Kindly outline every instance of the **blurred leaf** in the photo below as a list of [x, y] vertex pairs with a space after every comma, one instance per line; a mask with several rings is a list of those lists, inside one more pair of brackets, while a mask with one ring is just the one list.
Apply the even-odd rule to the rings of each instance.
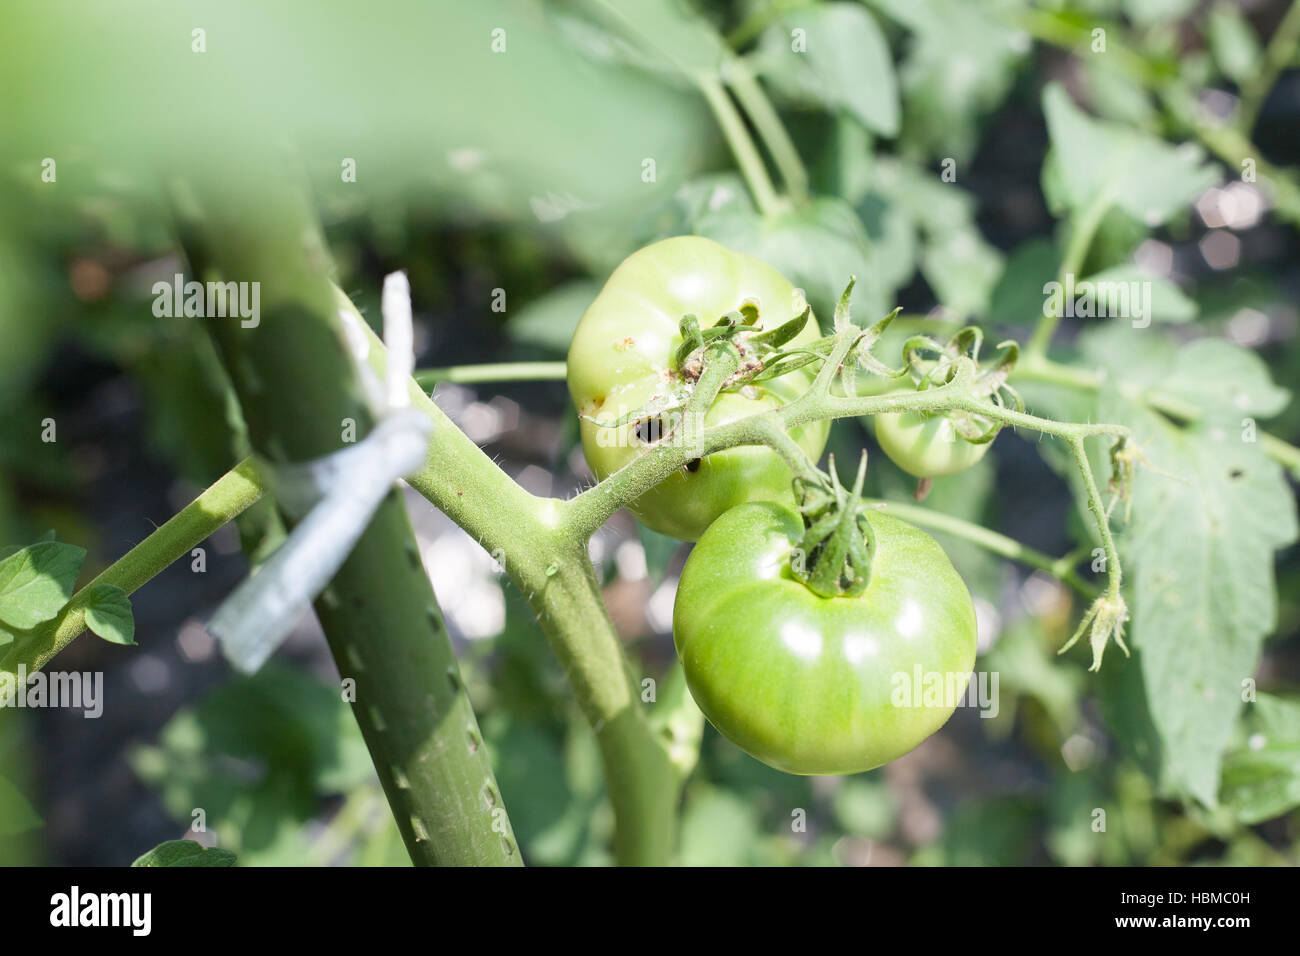
[[1047, 283], [1054, 281], [1060, 267], [1061, 255], [1055, 243], [1044, 239], [1031, 239], [1017, 247], [1005, 263], [1001, 276], [993, 289], [987, 313], [991, 321], [998, 323], [1032, 323], [1042, 315], [1046, 296], [1043, 290]]
[[1106, 118], [1145, 129], [1153, 127], [1158, 119], [1158, 112], [1153, 104], [1149, 93], [1137, 80], [1120, 70], [1115, 69], [1112, 63], [1101, 57], [1088, 57], [1082, 62], [1092, 105], [1100, 115]]
[[1036, 839], [1035, 832], [1039, 815], [1038, 802], [1022, 797], [1009, 797], [1003, 799], [963, 805], [948, 818], [943, 835], [937, 844], [924, 848], [917, 853], [912, 862], [921, 865], [933, 865], [979, 867], [1025, 864]]
[[963, 317], [985, 313], [994, 287], [1003, 271], [1001, 254], [983, 238], [975, 222], [975, 199], [957, 184], [945, 182], [936, 174], [910, 162], [882, 157], [877, 162], [877, 184], [882, 194], [906, 210], [925, 236], [920, 262], [922, 274], [941, 303]]
[[[1083, 676], [1076, 670], [1061, 666], [1053, 649], [1049, 649], [1044, 645], [1042, 632], [1033, 619], [1023, 618], [1009, 626], [1001, 633], [990, 651], [981, 658], [983, 670], [999, 674], [999, 690], [1005, 700], [1010, 695], [1020, 695], [1037, 701], [1047, 714], [1058, 737], [1064, 739], [1078, 727], [1085, 682]], [[1004, 711], [1005, 720], [1015, 716]]]
[[576, 799], [567, 784], [560, 742], [536, 724], [516, 720], [504, 711], [498, 710], [485, 715], [482, 726], [503, 800], [511, 809], [511, 824], [527, 863], [557, 865], [572, 864], [585, 835], [591, 808], [589, 799]]
[[1052, 153], [1059, 170], [1066, 200], [1077, 213], [1101, 195], [1107, 195], [1114, 204], [1149, 226], [1161, 225], [1187, 206], [1221, 177], [1218, 171], [1204, 161], [1204, 152], [1196, 145], [1171, 146], [1155, 138], [1120, 125], [1092, 119], [1075, 106], [1062, 86], [1054, 84], [1044, 90], [1043, 100], [1052, 146]]
[[[1181, 323], [1190, 321], [1197, 316], [1197, 305], [1170, 279], [1146, 273], [1135, 265], [1118, 265], [1089, 276], [1086, 280], [1097, 288], [1097, 311], [1114, 317], [1118, 320], [1130, 318], [1137, 319], [1138, 304], [1145, 301], [1146, 315], [1141, 318], [1160, 322]], [[1142, 290], [1139, 294], [1129, 298], [1127, 310], [1119, 309], [1114, 298], [1108, 301], [1105, 291], [1106, 285]]]
[[234, 867], [237, 861], [236, 855], [228, 850], [217, 848], [205, 848], [194, 840], [172, 840], [163, 843], [139, 857], [132, 863], [132, 867]]
[[111, 584], [98, 584], [90, 588], [86, 595], [85, 616], [86, 626], [94, 633], [108, 642], [122, 645], [135, 646], [134, 635], [135, 629], [131, 603], [125, 591]]
[[688, 690], [683, 669], [675, 657], [669, 671], [659, 680], [655, 702], [649, 705], [648, 718], [651, 727], [658, 735], [668, 754], [670, 762], [685, 780], [698, 763], [705, 719]]
[[10, 782], [0, 775], [0, 836], [10, 836], [43, 826], [43, 822], [20, 791]]
[[1124, 7], [1129, 16], [1138, 24], [1149, 24], [1169, 22], [1186, 16], [1196, 4], [1196, 0], [1124, 0]]
[[921, 258], [921, 270], [940, 302], [961, 316], [973, 316], [986, 314], [993, 288], [1002, 270], [1002, 255], [973, 229], [932, 237]]
[[356, 723], [338, 689], [292, 669], [270, 664], [253, 677], [237, 679], [215, 690], [196, 705], [179, 711], [162, 731], [157, 746], [136, 748], [130, 755], [131, 765], [145, 782], [157, 789], [171, 817], [188, 824], [196, 807], [204, 811], [208, 828], [218, 831], [222, 844], [235, 850], [246, 865], [301, 863], [307, 849], [302, 824], [319, 810], [322, 797], [376, 784], [375, 773]]
[[600, 290], [598, 282], [586, 280], [576, 280], [559, 286], [541, 297], [530, 302], [510, 318], [506, 327], [508, 335], [515, 344], [535, 347], [560, 356], [566, 353], [579, 320]]
[[1221, 798], [1241, 822], [1252, 825], [1277, 817], [1300, 805], [1300, 699], [1279, 697], [1261, 693], [1255, 702], [1249, 705], [1245, 722], [1247, 737], [1245, 745], [1228, 753], [1224, 761]]
[[817, 198], [803, 208], [765, 218], [752, 213], [724, 212], [704, 216], [697, 224], [697, 232], [738, 251], [748, 253], [772, 265], [796, 286], [804, 289], [809, 302], [823, 322], [829, 322], [835, 304], [853, 274], [859, 280], [854, 289], [853, 314], [860, 321], [873, 321], [889, 311], [875, 282], [870, 243], [854, 209], [841, 199]]
[[696, 786], [689, 792], [682, 818], [680, 842], [680, 864], [684, 866], [741, 866], [751, 862], [750, 854], [759, 834], [757, 816], [752, 804], [731, 792], [707, 786]]
[[648, 528], [637, 522], [637, 535], [645, 553], [648, 576], [653, 586], [657, 586], [662, 582], [673, 559], [683, 545], [679, 540], [663, 535]]
[[1045, 843], [1055, 862], [1065, 866], [1087, 866], [1097, 862], [1107, 841], [1114, 842], [1117, 837], [1111, 835], [1114, 821], [1106, 820], [1106, 830], [1095, 830], [1094, 826], [1098, 818], [1095, 814], [1096, 809], [1117, 809], [1112, 801], [1106, 801], [1097, 785], [1097, 781], [1087, 773], [1062, 770], [1054, 774], [1051, 796], [1047, 803], [1049, 821]]
[[582, 12], [593, 21], [602, 23], [635, 45], [658, 56], [684, 73], [699, 71], [715, 73], [721, 65], [725, 51], [725, 44], [709, 22], [696, 14], [689, 4], [678, 0], [565, 0], [565, 5]]
[[[1135, 329], [1125, 322], [1114, 322], [1088, 330], [1082, 340], [1087, 361], [1101, 368], [1110, 368], [1114, 380], [1122, 382], [1126, 388], [1155, 390], [1196, 407], [1208, 419], [1229, 426], [1240, 433], [1242, 417], [1272, 418], [1288, 405], [1291, 393], [1273, 383], [1267, 366], [1257, 354], [1220, 338], [1203, 338], [1178, 347], [1168, 339], [1147, 329]], [[1139, 442], [1146, 440], [1144, 434], [1137, 435]]]
[[891, 798], [883, 783], [876, 779], [855, 776], [844, 778], [835, 791], [832, 802], [836, 821], [846, 834], [874, 839], [883, 839], [891, 833], [895, 824], [895, 809]]
[[904, 103], [903, 142], [930, 157], [952, 157], [964, 166], [972, 158], [979, 140], [982, 119], [1001, 104], [1011, 89], [1017, 67], [1033, 45], [1024, 32], [1006, 27], [998, 13], [1018, 4], [999, 0], [977, 4], [956, 0], [872, 0], [871, 5], [912, 32], [912, 43], [899, 71]]
[[1219, 1], [1213, 8], [1208, 19], [1208, 39], [1215, 62], [1223, 74], [1240, 86], [1260, 70], [1262, 54], [1259, 41], [1253, 29], [1246, 20], [1237, 4]]
[[762, 37], [758, 62], [765, 78], [779, 91], [793, 101], [822, 106], [830, 112], [844, 108], [869, 129], [891, 138], [899, 128], [899, 100], [889, 48], [873, 17], [859, 4], [837, 2], [799, 8], [772, 25]]
[[893, 301], [897, 290], [907, 285], [915, 274], [919, 255], [919, 242], [915, 221], [905, 208], [873, 191], [866, 194], [859, 200], [856, 207], [872, 247], [876, 280], [886, 301]]

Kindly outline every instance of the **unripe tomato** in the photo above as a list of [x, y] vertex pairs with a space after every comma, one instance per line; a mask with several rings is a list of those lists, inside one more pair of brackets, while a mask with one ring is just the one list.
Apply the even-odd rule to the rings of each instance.
[[[976, 620], [971, 595], [939, 545], [917, 527], [876, 511], [867, 516], [877, 540], [867, 589], [857, 597], [819, 598], [794, 577], [790, 558], [804, 530], [796, 514], [776, 504], [758, 503], [734, 507], [710, 526], [691, 552], [680, 580], [674, 611], [674, 639], [691, 694], [712, 724], [727, 738], [761, 761], [794, 774], [850, 774], [875, 768], [911, 750], [948, 720], [969, 680], [976, 653]], [[920, 686], [945, 688], [943, 694], [915, 694]]]
[[991, 442], [976, 444], [965, 439], [957, 432], [951, 419], [941, 413], [927, 415], [917, 411], [875, 415], [875, 432], [878, 443], [889, 458], [904, 471], [919, 478], [932, 478], [956, 474], [974, 465], [986, 454]]
[[[761, 261], [700, 237], [677, 237], [651, 244], [628, 257], [614, 272], [580, 321], [568, 352], [567, 377], [571, 397], [580, 415], [612, 423], [668, 394], [673, 375], [672, 358], [682, 339], [678, 328], [683, 315], [693, 314], [704, 328], [748, 304], [758, 307], [758, 324], [768, 331], [790, 320], [804, 309], [793, 288], [776, 270]], [[696, 540], [715, 518], [738, 503], [760, 500], [792, 504], [791, 473], [779, 456], [766, 447], [735, 447], [692, 463], [640, 497], [630, 508], [651, 529], [685, 540]], [[581, 419], [583, 453], [598, 479], [603, 479], [642, 454], [660, 437], [655, 425], [630, 421], [616, 428]], [[794, 399], [807, 389], [815, 372], [810, 368], [720, 394], [704, 418], [704, 427], [770, 410]], [[823, 421], [796, 428], [791, 434], [813, 460], [821, 454], [830, 423]], [[814, 318], [787, 347], [810, 344], [820, 336]]]

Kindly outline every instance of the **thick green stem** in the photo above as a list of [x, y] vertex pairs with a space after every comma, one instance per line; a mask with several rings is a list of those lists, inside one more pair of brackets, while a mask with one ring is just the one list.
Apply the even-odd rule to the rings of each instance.
[[733, 57], [725, 62], [723, 72], [724, 80], [731, 89], [770, 152], [790, 196], [797, 205], [808, 199], [808, 175], [797, 149], [779, 116], [760, 84], [744, 61]]
[[[597, 735], [616, 821], [615, 851], [618, 862], [627, 865], [662, 865], [669, 862], [675, 845], [676, 808], [682, 780], [639, 703], [639, 678], [630, 672], [619, 639], [605, 608], [585, 547], [589, 535], [559, 526], [560, 501], [533, 496], [508, 477], [475, 443], [462, 433], [412, 379], [409, 389], [412, 403], [435, 423], [426, 466], [407, 481], [498, 559], [529, 602], [567, 676], [580, 707]], [[382, 377], [386, 371], [385, 348], [341, 295], [339, 301], [368, 336], [368, 363]]]
[[719, 80], [711, 75], [695, 75], [693, 79], [708, 103], [726, 139], [741, 172], [753, 196], [756, 206], [763, 215], [770, 215], [778, 210], [781, 204], [762, 159], [739, 113]]
[[0, 684], [8, 676], [14, 676], [21, 665], [29, 674], [39, 669], [84, 631], [86, 626], [84, 598], [91, 588], [104, 584], [115, 585], [130, 594], [175, 561], [190, 554], [192, 549], [218, 529], [236, 517], [258, 500], [264, 492], [263, 478], [251, 461], [245, 460], [225, 474], [188, 505], [77, 592], [54, 620], [28, 637], [19, 638], [0, 661]]
[[[316, 611], [353, 704], [352, 708], [411, 858], [418, 865], [518, 865], [521, 860], [468, 695], [398, 490], [389, 491], [342, 566], [315, 602]], [[254, 450], [273, 465], [318, 459], [362, 438], [372, 425], [371, 411], [361, 397], [328, 278], [329, 261], [310, 214], [296, 190], [266, 176], [266, 192], [250, 192], [245, 187], [186, 198], [181, 212], [186, 251], [198, 271], [213, 279], [260, 282], [261, 321], [247, 329], [237, 320], [209, 319], [209, 326], [241, 403]]]
[[414, 380], [424, 389], [428, 389], [441, 382], [466, 384], [493, 382], [563, 380], [566, 376], [566, 363], [562, 361], [556, 362], [538, 362], [491, 363], [416, 370]]

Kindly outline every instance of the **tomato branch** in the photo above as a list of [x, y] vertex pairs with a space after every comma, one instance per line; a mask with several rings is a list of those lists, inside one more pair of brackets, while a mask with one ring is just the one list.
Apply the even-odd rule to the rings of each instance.
[[132, 593], [174, 562], [190, 554], [192, 549], [260, 499], [265, 489], [264, 477], [250, 459], [236, 465], [180, 511], [75, 593], [54, 621], [41, 626], [32, 635], [18, 638], [0, 660], [0, 683], [7, 675], [16, 678], [17, 669], [22, 666], [29, 674], [41, 668], [85, 630], [85, 596], [97, 585], [110, 584]]

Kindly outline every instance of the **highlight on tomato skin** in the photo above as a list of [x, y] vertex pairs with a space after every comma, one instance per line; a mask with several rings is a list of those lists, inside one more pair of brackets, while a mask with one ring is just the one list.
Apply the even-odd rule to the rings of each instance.
[[[821, 598], [809, 591], [791, 572], [791, 555], [802, 534], [802, 524], [794, 512], [772, 503], [749, 503], [729, 510], [705, 532], [690, 554], [679, 582], [673, 621], [674, 642], [693, 697], [711, 723], [725, 737], [762, 762], [791, 774], [850, 774], [870, 770], [907, 753], [940, 728], [955, 710], [970, 678], [976, 655], [976, 618], [971, 594], [938, 543], [915, 526], [876, 511], [868, 515], [876, 540], [868, 588], [858, 597]], [[952, 690], [938, 701], [912, 692], [918, 670], [927, 684], [936, 679]]]
[[[682, 339], [679, 328], [683, 315], [695, 315], [703, 327], [742, 307], [757, 307], [757, 325], [768, 331], [790, 320], [806, 307], [800, 294], [778, 271], [756, 258], [733, 251], [707, 238], [680, 236], [653, 243], [632, 254], [617, 267], [578, 324], [567, 357], [567, 385], [578, 413], [584, 456], [598, 479], [603, 479], [642, 454], [662, 432], [652, 424], [631, 420], [613, 428], [599, 423], [615, 422], [666, 397], [673, 377], [672, 358]], [[630, 508], [647, 527], [680, 540], [695, 541], [722, 512], [746, 501], [770, 501], [793, 505], [790, 469], [772, 449], [749, 446], [729, 449], [696, 461], [641, 496]], [[774, 409], [795, 399], [810, 387], [815, 371], [812, 367], [720, 394], [703, 419], [706, 427]], [[819, 458], [829, 432], [829, 421], [818, 421], [793, 429], [791, 435], [811, 459]], [[814, 316], [789, 345], [809, 345], [821, 336]]]

